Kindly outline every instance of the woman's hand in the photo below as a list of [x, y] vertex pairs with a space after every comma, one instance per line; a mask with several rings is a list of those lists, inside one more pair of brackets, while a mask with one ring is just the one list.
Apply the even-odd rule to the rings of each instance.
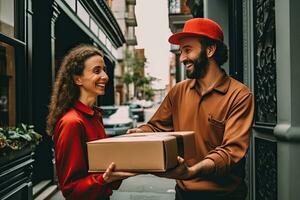
[[115, 170], [115, 163], [111, 163], [103, 175], [103, 178], [106, 183], [110, 183], [116, 181], [125, 179], [129, 177], [131, 177], [137, 175], [137, 173], [125, 172], [117, 172], [113, 171]]

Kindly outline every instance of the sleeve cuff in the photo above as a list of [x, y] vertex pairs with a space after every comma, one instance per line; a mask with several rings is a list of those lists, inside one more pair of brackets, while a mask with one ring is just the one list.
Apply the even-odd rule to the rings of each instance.
[[103, 190], [104, 193], [109, 196], [112, 195], [112, 190], [110, 186], [110, 185], [105, 182], [102, 174], [101, 174], [94, 176], [95, 179], [98, 184], [102, 186]]
[[105, 182], [102, 174], [99, 174], [101, 175], [97, 175], [93, 177], [95, 178], [97, 183], [101, 185], [107, 184]]
[[224, 155], [220, 152], [212, 152], [212, 153], [205, 157], [205, 159], [211, 159], [215, 164], [215, 170], [214, 174], [217, 176], [222, 176], [228, 172], [229, 170], [229, 166], [230, 165], [226, 164], [226, 155]]
[[152, 128], [147, 125], [142, 125], [139, 127], [137, 127], [143, 130], [143, 132], [153, 132], [153, 130], [151, 129]]

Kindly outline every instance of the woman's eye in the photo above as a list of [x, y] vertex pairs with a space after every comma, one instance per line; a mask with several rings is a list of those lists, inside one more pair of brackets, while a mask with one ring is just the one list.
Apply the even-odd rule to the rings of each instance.
[[93, 69], [93, 73], [98, 74], [102, 73], [103, 71], [106, 72], [106, 67], [105, 66], [103, 67], [97, 67]]
[[95, 68], [94, 73], [98, 74], [101, 73], [101, 69], [96, 69]]

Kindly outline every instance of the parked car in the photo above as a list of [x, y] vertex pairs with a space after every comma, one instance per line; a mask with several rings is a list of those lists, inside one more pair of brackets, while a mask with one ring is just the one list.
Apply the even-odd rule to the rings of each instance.
[[129, 116], [131, 116], [129, 108], [129, 106], [102, 106], [101, 105], [103, 122], [106, 133], [109, 136], [113, 136], [125, 134], [127, 130], [131, 128], [136, 127], [136, 120], [135, 120]]
[[154, 102], [149, 100], [143, 100], [145, 99], [137, 101], [137, 104], [141, 105], [143, 108], [152, 108], [154, 104]]
[[153, 101], [149, 100], [141, 99], [143, 100], [132, 100], [126, 103], [125, 104], [125, 105], [136, 104], [144, 108], [144, 109], [151, 108], [153, 107], [154, 103]]
[[132, 117], [137, 116], [137, 121], [140, 122], [144, 122], [145, 118], [144, 113], [144, 108], [140, 105], [139, 104], [131, 103], [130, 105], [129, 103], [130, 113]]

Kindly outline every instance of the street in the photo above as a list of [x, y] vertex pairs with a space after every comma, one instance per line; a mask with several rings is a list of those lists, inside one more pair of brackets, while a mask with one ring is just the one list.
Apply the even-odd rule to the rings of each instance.
[[114, 191], [113, 196], [112, 194], [111, 200], [174, 200], [175, 196], [175, 191], [174, 189], [175, 185], [175, 181], [170, 179], [161, 178], [150, 175], [138, 175], [138, 176], [127, 179], [123, 182], [119, 190]]
[[[118, 190], [113, 191], [113, 195], [111, 196], [111, 200], [174, 200], [175, 196], [175, 189], [174, 191], [175, 184], [174, 180], [156, 177], [152, 175], [140, 175], [124, 180], [121, 186]], [[49, 199], [54, 200], [62, 200], [64, 199], [60, 191], [58, 191]]]

